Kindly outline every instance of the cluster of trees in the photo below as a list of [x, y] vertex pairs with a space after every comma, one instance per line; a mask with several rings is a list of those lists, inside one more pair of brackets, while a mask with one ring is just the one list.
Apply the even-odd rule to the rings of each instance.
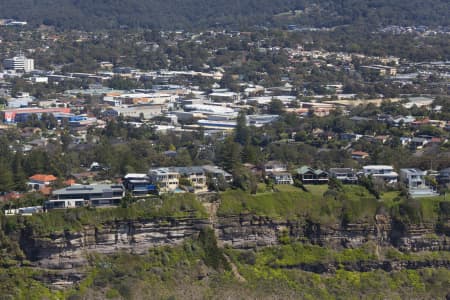
[[[317, 27], [359, 23], [372, 25], [385, 24], [412, 25], [420, 24], [431, 25], [444, 25], [449, 24], [448, 13], [450, 9], [448, 1], [442, 0], [434, 0], [425, 2], [417, 0], [404, 1], [400, 0], [393, 1], [385, 0], [370, 1], [352, 0], [335, 1], [329, 0], [304, 0], [300, 1], [288, 0], [255, 0], [217, 0], [213, 3], [197, 0], [178, 1], [174, 0], [164, 1], [141, 1], [137, 0], [117, 1], [95, 1], [51, 0], [44, 3], [36, 3], [31, 0], [8, 0], [2, 3], [1, 17], [10, 18], [24, 19], [36, 24], [42, 24], [56, 26], [62, 28], [76, 28], [89, 29], [127, 27], [145, 27], [171, 29], [237, 25], [244, 26], [259, 24], [273, 24], [280, 25], [292, 22], [304, 25]], [[280, 16], [274, 18], [275, 14], [289, 12]], [[294, 12], [300, 10], [300, 15]]]

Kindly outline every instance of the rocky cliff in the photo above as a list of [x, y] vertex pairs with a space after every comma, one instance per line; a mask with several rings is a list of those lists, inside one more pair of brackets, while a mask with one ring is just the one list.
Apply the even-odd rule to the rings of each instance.
[[[88, 256], [93, 253], [110, 254], [120, 250], [141, 255], [156, 246], [180, 244], [184, 239], [197, 235], [204, 226], [213, 226], [215, 230], [220, 244], [239, 249], [246, 249], [274, 245], [278, 244], [282, 237], [337, 249], [358, 247], [370, 241], [381, 247], [386, 246], [393, 246], [402, 251], [432, 251], [445, 250], [450, 251], [449, 222], [441, 223], [438, 231], [436, 224], [407, 225], [380, 214], [372, 222], [351, 224], [320, 224], [309, 221], [282, 221], [254, 215], [237, 215], [212, 219], [180, 218], [163, 218], [148, 220], [118, 221], [106, 223], [99, 226], [85, 226], [82, 230], [75, 232], [64, 232], [48, 234], [38, 234], [29, 229], [21, 230], [19, 243], [28, 260], [35, 266], [50, 272], [44, 279], [50, 283], [58, 285], [71, 284], [82, 278], [84, 266], [88, 263]], [[421, 267], [410, 262], [403, 262], [410, 265], [398, 265], [393, 262], [366, 262], [344, 266], [350, 269], [359, 270], [381, 269], [388, 270], [407, 267], [415, 268]], [[337, 267], [333, 264], [325, 265], [302, 265], [297, 268], [321, 273], [331, 271]], [[449, 262], [436, 262], [447, 267]]]
[[351, 248], [358, 247], [371, 240], [379, 246], [393, 246], [402, 251], [427, 251], [450, 250], [450, 236], [444, 231], [438, 231], [435, 224], [404, 224], [384, 215], [377, 215], [373, 221], [365, 223], [343, 224], [321, 224], [308, 221], [295, 222], [282, 220], [275, 220], [265, 217], [250, 215], [238, 215], [219, 219], [215, 226], [218, 237], [224, 244], [236, 248], [246, 249], [261, 246], [268, 246], [278, 244], [280, 236], [287, 236], [292, 239], [307, 241], [313, 244], [335, 248]]
[[153, 247], [167, 245], [175, 245], [192, 236], [198, 234], [203, 227], [209, 224], [207, 220], [191, 218], [166, 218], [162, 219], [131, 221], [119, 221], [102, 224], [102, 226], [85, 226], [82, 231], [74, 232], [68, 231], [43, 235], [34, 233], [31, 229], [21, 231], [19, 243], [28, 260], [35, 266], [47, 270], [59, 271], [46, 276], [54, 283], [72, 283], [82, 277], [79, 273], [88, 262], [87, 257], [91, 253], [110, 254], [119, 251], [125, 251], [137, 254], [143, 254]]

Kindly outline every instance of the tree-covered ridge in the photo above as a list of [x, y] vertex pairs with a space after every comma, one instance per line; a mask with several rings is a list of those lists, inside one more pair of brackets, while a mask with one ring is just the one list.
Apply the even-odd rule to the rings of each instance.
[[449, 1], [441, 0], [424, 1], [414, 0], [410, 1], [400, 0], [391, 1], [385, 0], [370, 1], [350, 0], [335, 1], [327, 0], [303, 0], [299, 1], [289, 0], [217, 0], [213, 1], [201, 0], [149, 0], [145, 1], [133, 0], [122, 1], [112, 0], [63, 0], [59, 1], [53, 0], [40, 1], [26, 0], [7, 0], [2, 2], [0, 17], [23, 19], [35, 24], [43, 24], [52, 25], [62, 28], [81, 28], [85, 29], [114, 28], [122, 26], [172, 29], [204, 28], [214, 26], [237, 26], [281, 24], [297, 24], [309, 26], [332, 26], [357, 23], [364, 23], [368, 25], [385, 25], [389, 24], [406, 25], [448, 25], [450, 6]]

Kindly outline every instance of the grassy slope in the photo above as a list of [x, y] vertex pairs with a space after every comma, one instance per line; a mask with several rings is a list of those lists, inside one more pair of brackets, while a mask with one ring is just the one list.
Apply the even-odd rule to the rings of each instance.
[[344, 186], [345, 195], [339, 198], [338, 202], [335, 197], [324, 197], [327, 187], [326, 185], [306, 186], [307, 191], [291, 186], [280, 185], [275, 187], [275, 192], [267, 192], [250, 195], [244, 192], [235, 190], [224, 192], [221, 196], [222, 203], [217, 214], [224, 216], [232, 214], [247, 213], [252, 213], [279, 219], [296, 219], [307, 218], [314, 221], [325, 223], [338, 221], [341, 217], [341, 213], [344, 206], [348, 209], [349, 213], [356, 219], [369, 217], [375, 214], [377, 203], [376, 199], [372, 196], [363, 188], [359, 186]]
[[244, 213], [249, 213], [279, 219], [304, 220], [305, 219], [326, 224], [332, 222], [372, 222], [378, 212], [382, 211], [408, 223], [415, 223], [426, 222], [437, 223], [442, 216], [446, 217], [450, 216], [450, 212], [442, 210], [442, 203], [450, 203], [442, 197], [423, 198], [408, 200], [400, 196], [398, 192], [388, 192], [383, 194], [380, 200], [376, 200], [365, 188], [357, 185], [344, 185], [343, 190], [336, 193], [327, 192], [327, 185], [318, 185], [306, 186], [307, 191], [291, 186], [280, 185], [275, 187], [273, 191], [267, 191], [261, 185], [258, 189], [258, 193], [254, 195], [238, 190], [230, 190], [221, 194], [221, 205], [218, 211], [219, 216], [234, 215]]

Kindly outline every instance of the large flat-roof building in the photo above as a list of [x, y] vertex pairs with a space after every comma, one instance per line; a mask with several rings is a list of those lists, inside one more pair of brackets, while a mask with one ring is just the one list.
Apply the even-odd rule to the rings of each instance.
[[15, 57], [6, 59], [3, 61], [3, 65], [5, 69], [25, 72], [30, 72], [34, 70], [34, 61], [33, 59], [29, 59], [22, 55], [20, 55]]
[[18, 123], [27, 121], [30, 116], [34, 114], [39, 118], [45, 113], [47, 114], [66, 113], [70, 113], [70, 108], [61, 108], [55, 107], [57, 108], [23, 108], [9, 109], [1, 111], [0, 114], [1, 119], [6, 123]]
[[68, 208], [72, 208], [86, 206], [102, 207], [115, 206], [120, 204], [121, 200], [124, 196], [124, 187], [121, 185], [97, 184], [99, 185], [75, 185], [61, 189], [56, 190], [52, 192], [51, 199], [44, 204], [47, 209]]

